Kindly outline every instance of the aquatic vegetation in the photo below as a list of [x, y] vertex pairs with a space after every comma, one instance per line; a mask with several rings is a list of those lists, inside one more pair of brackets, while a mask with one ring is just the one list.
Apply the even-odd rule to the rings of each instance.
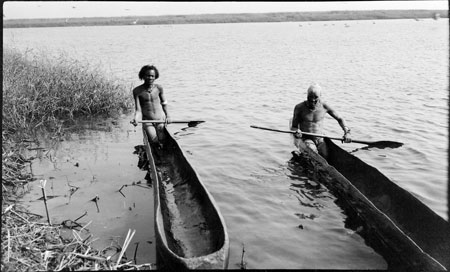
[[44, 124], [53, 123], [57, 120], [72, 119], [78, 116], [109, 115], [128, 110], [132, 108], [132, 103], [129, 93], [124, 86], [106, 77], [106, 71], [79, 61], [71, 59], [63, 53], [59, 56], [53, 57], [47, 52], [38, 52], [30, 50], [23, 52], [9, 48], [4, 48], [3, 55], [3, 106], [2, 110], [3, 120], [2, 127], [5, 132], [15, 131], [21, 128], [34, 128]]
[[[105, 257], [104, 251], [94, 250], [91, 245], [91, 236], [82, 239], [79, 233], [74, 230], [72, 239], [62, 235], [63, 229], [68, 229], [66, 225], [52, 222], [42, 223], [41, 216], [29, 213], [17, 200], [27, 191], [28, 183], [34, 180], [29, 162], [33, 159], [24, 157], [23, 152], [33, 141], [32, 132], [41, 127], [56, 135], [60, 133], [64, 120], [87, 116], [113, 116], [131, 109], [132, 103], [129, 93], [124, 86], [106, 77], [103, 70], [69, 58], [63, 54], [55, 58], [44, 52], [37, 53], [30, 50], [23, 52], [9, 48], [3, 48], [3, 64], [2, 151], [2, 190], [1, 271], [50, 270], [90, 270], [121, 269], [133, 267], [130, 263], [122, 264], [120, 259], [111, 264], [112, 258]], [[149, 263], [140, 267], [152, 267]]]

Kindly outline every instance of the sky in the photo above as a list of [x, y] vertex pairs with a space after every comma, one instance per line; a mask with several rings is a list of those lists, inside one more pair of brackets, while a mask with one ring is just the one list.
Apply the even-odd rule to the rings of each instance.
[[176, 15], [197, 14], [238, 13], [294, 12], [309, 11], [348, 10], [405, 9], [444, 9], [448, 10], [449, 6], [448, 1], [416, 1], [379, 1], [327, 2], [316, 1], [296, 2], [245, 2], [241, 1], [217, 2], [197, 2], [137, 1], [139, 2], [123, 1], [7, 1], [3, 2], [3, 19], [57, 18], [103, 17], [132, 16]]

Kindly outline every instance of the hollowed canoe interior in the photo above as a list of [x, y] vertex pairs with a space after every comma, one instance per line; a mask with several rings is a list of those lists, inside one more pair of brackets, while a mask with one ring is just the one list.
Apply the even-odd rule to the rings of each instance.
[[189, 258], [197, 257], [207, 255], [217, 251], [224, 245], [224, 231], [219, 217], [216, 210], [204, 189], [198, 181], [198, 177], [186, 159], [175, 141], [170, 138], [166, 144], [161, 154], [161, 159], [157, 166], [160, 183], [159, 190], [161, 211], [164, 224], [164, 231], [168, 248], [180, 257]]

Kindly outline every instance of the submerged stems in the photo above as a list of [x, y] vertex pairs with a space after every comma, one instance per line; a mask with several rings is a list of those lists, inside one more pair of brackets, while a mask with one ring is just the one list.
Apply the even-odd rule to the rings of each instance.
[[46, 180], [41, 180], [40, 182], [40, 186], [42, 190], [44, 203], [47, 217], [48, 223], [50, 225], [51, 225], [51, 221], [48, 210], [47, 202], [46, 191], [45, 193]]
[[244, 260], [245, 249], [245, 245], [243, 243], [242, 246], [242, 253], [240, 267], [243, 270], [247, 269], [246, 268], [246, 262]]
[[129, 229], [126, 237], [124, 241], [124, 243], [118, 259], [116, 265], [116, 269], [118, 265], [119, 266], [121, 260], [128, 246], [136, 231], [137, 230], [133, 230], [133, 231], [130, 236], [130, 234], [131, 230]]

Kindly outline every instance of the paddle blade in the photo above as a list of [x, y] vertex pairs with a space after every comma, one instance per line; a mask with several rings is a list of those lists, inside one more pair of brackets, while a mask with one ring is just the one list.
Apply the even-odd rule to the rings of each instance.
[[368, 148], [373, 147], [382, 149], [387, 148], [397, 148], [402, 146], [403, 144], [403, 143], [392, 141], [379, 141], [371, 143], [367, 146], [370, 147]]
[[189, 122], [188, 123], [188, 127], [194, 127], [198, 125], [200, 123], [206, 122], [204, 121], [191, 121]]

